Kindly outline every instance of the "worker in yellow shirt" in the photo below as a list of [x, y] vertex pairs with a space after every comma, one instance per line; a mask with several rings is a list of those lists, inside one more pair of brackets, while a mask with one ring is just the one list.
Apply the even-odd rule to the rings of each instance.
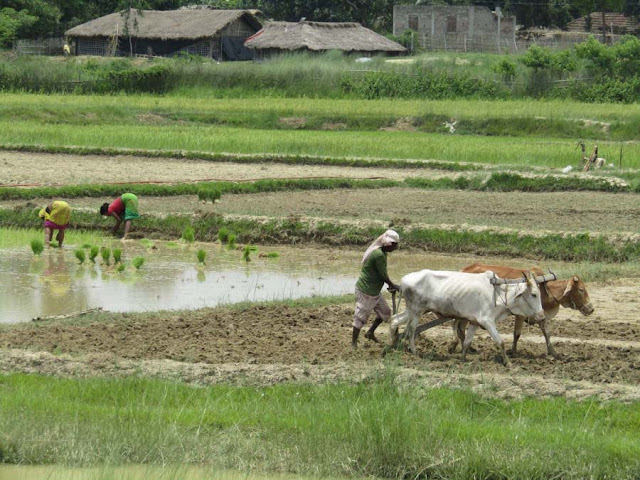
[[65, 229], [68, 227], [71, 216], [71, 208], [67, 202], [57, 200], [59, 201], [53, 201], [50, 205], [40, 210], [39, 215], [44, 221], [45, 239], [45, 243], [47, 247], [50, 246], [50, 242], [53, 235], [53, 230], [58, 230], [58, 233], [56, 237], [59, 243], [58, 247], [62, 247], [65, 234]]

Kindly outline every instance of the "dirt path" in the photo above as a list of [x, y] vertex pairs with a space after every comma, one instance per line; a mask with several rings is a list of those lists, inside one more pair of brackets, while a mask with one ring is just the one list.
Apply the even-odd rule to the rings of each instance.
[[[281, 306], [255, 306], [241, 310], [220, 308], [186, 312], [163, 312], [148, 314], [99, 314], [95, 319], [54, 321], [23, 326], [3, 327], [0, 331], [0, 368], [6, 371], [36, 371], [49, 374], [122, 375], [137, 369], [154, 376], [179, 378], [198, 383], [232, 382], [268, 384], [283, 381], [315, 381], [356, 380], [386, 368], [381, 345], [363, 340], [354, 353], [349, 345], [353, 305], [345, 304], [324, 307], [300, 308]], [[449, 354], [446, 348], [452, 333], [447, 325], [423, 333], [417, 341], [418, 358], [402, 352], [396, 356], [400, 366], [397, 374], [426, 385], [467, 385], [487, 394], [503, 396], [538, 395], [566, 395], [579, 398], [595, 394], [603, 398], [640, 399], [640, 361], [636, 301], [631, 292], [637, 288], [632, 279], [611, 285], [591, 285], [590, 293], [597, 312], [587, 318], [572, 310], [563, 309], [551, 327], [560, 359], [549, 358], [538, 327], [525, 327], [512, 368], [507, 369], [497, 362], [495, 347], [486, 333], [480, 331], [473, 342], [479, 353], [471, 355], [466, 363], [461, 363], [459, 353]], [[508, 343], [513, 323], [509, 320], [499, 327]], [[381, 326], [379, 337], [387, 341], [387, 327]]]

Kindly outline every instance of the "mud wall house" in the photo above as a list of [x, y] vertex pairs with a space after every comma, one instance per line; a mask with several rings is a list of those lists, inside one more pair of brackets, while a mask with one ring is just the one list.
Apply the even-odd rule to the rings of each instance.
[[449, 49], [461, 51], [500, 51], [515, 48], [516, 18], [512, 16], [507, 16], [498, 8], [493, 11], [483, 6], [468, 6], [428, 5], [423, 6], [409, 5], [395, 5], [393, 12], [393, 34], [400, 37], [407, 29], [417, 33], [417, 40], [422, 48], [443, 49]]
[[256, 11], [241, 10], [185, 9], [169, 11], [133, 10], [128, 15], [126, 11], [107, 15], [77, 26], [66, 31], [65, 36], [73, 42], [75, 55], [123, 56], [132, 53], [140, 55], [169, 56], [182, 52], [220, 60], [245, 60], [253, 58], [253, 51], [247, 49], [243, 46], [245, 39], [259, 31], [262, 25]]
[[267, 22], [259, 32], [246, 40], [245, 47], [255, 50], [257, 59], [294, 52], [323, 52], [334, 50], [363, 55], [396, 55], [405, 53], [406, 49], [401, 45], [357, 23], [337, 22], [321, 22], [302, 21], [298, 22]]

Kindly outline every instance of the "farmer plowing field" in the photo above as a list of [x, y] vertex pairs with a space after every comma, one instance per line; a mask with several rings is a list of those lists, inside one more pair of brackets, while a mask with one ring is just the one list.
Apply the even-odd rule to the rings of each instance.
[[115, 235], [121, 223], [124, 221], [124, 234], [122, 240], [127, 240], [128, 235], [131, 228], [131, 221], [140, 217], [138, 207], [138, 199], [136, 195], [132, 193], [125, 193], [112, 202], [111, 204], [105, 202], [100, 208], [100, 214], [104, 216], [111, 216], [116, 219], [116, 223], [112, 230]]
[[356, 348], [361, 328], [365, 325], [371, 312], [377, 313], [373, 324], [365, 334], [365, 338], [378, 342], [375, 333], [376, 328], [384, 321], [391, 317], [391, 311], [380, 291], [386, 282], [390, 291], [396, 291], [399, 287], [388, 277], [387, 266], [387, 254], [397, 249], [399, 241], [399, 234], [393, 230], [387, 230], [384, 234], [380, 235], [368, 248], [363, 256], [360, 276], [356, 284], [355, 292], [356, 302], [352, 335], [352, 347]]

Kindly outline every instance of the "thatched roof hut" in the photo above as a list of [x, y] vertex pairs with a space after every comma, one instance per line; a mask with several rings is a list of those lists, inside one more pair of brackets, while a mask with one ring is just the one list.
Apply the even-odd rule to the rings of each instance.
[[245, 39], [260, 29], [262, 24], [255, 12], [243, 10], [184, 9], [169, 11], [138, 10], [134, 9], [107, 15], [69, 29], [64, 34], [75, 42], [75, 53], [79, 55], [113, 55], [134, 53], [138, 54], [171, 55], [181, 52], [201, 55], [218, 59], [237, 59], [252, 58], [252, 53], [244, 51], [243, 43]]
[[285, 52], [303, 51], [321, 52], [331, 50], [341, 50], [345, 52], [365, 54], [400, 54], [407, 51], [403, 46], [356, 23], [339, 22], [341, 23], [302, 21], [298, 22], [269, 22], [257, 33], [246, 40], [245, 47], [256, 50], [262, 57]]
[[[617, 34], [634, 34], [640, 32], [640, 25], [635, 18], [626, 16], [618, 13], [606, 12], [604, 15], [604, 23], [606, 32], [609, 33], [612, 31]], [[594, 12], [589, 15], [581, 17], [572, 21], [567, 24], [567, 30], [573, 32], [585, 32], [602, 33], [603, 27], [603, 16], [602, 12]]]

